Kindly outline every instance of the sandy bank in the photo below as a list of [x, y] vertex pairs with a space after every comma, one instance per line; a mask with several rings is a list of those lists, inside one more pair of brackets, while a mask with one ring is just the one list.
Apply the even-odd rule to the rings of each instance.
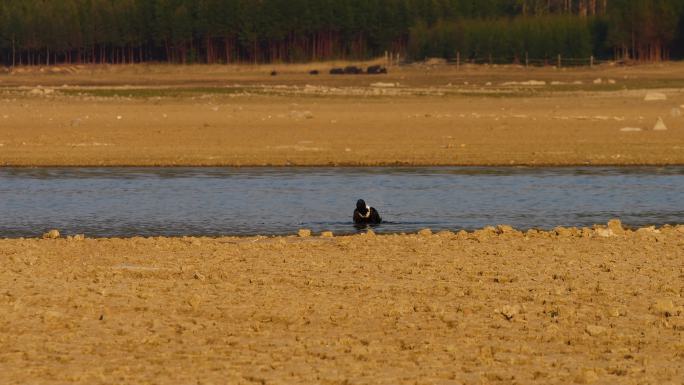
[[502, 383], [675, 383], [684, 376], [683, 226], [625, 232], [618, 226], [593, 230], [560, 229], [556, 231], [519, 233], [506, 227], [457, 234], [320, 237], [189, 238], [50, 240], [0, 240], [0, 382], [7, 384], [32, 383], [186, 383], [283, 384], [295, 383], [452, 384]]
[[[367, 166], [390, 165], [651, 165], [684, 164], [684, 81], [681, 63], [658, 67], [652, 66], [562, 70], [476, 67], [457, 70], [453, 67], [394, 67], [388, 76], [307, 76], [306, 66], [280, 67], [281, 75], [271, 78], [263, 67], [174, 66], [86, 67], [63, 73], [42, 73], [35, 70], [0, 77], [0, 166]], [[660, 117], [668, 130], [654, 131]], [[650, 92], [659, 96], [650, 102], [645, 100]]]

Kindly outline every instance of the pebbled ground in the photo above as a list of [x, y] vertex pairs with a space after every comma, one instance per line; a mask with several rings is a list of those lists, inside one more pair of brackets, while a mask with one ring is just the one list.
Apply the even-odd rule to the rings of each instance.
[[241, 238], [22, 239], [0, 241], [0, 384], [190, 384], [532, 384], [602, 383], [619, 384], [681, 384], [684, 377], [684, 226], [625, 231], [613, 223], [610, 228], [578, 229], [520, 233], [504, 226], [474, 232], [378, 236]]

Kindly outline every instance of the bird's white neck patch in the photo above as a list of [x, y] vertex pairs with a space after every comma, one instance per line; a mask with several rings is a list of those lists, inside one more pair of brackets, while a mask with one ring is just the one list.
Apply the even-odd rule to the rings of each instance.
[[365, 218], [369, 218], [371, 214], [371, 210], [369, 206], [367, 204], [366, 207], [367, 211], [366, 214], [362, 214], [362, 217]]

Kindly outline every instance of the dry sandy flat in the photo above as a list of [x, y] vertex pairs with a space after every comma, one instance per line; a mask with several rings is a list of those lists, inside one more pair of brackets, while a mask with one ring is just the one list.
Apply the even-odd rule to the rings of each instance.
[[458, 234], [373, 236], [363, 235], [334, 238], [188, 238], [170, 239], [0, 240], [0, 383], [163, 384], [516, 384], [602, 383], [607, 384], [681, 384], [684, 377], [684, 271], [682, 267], [684, 227], [623, 233], [616, 225], [613, 230], [563, 229], [550, 233], [520, 233], [505, 228]]
[[[503, 165], [539, 165], [684, 164], [684, 64], [584, 69], [497, 67], [412, 66], [391, 68], [389, 76], [307, 76], [308, 69], [326, 70], [334, 64], [278, 66], [279, 76], [267, 76], [272, 67], [170, 66], [67, 67], [40, 69], [18, 69], [12, 74], [0, 74], [0, 165], [17, 166], [131, 165]], [[664, 94], [667, 100], [644, 101], [649, 91]], [[667, 131], [652, 131], [659, 117], [665, 121]]]

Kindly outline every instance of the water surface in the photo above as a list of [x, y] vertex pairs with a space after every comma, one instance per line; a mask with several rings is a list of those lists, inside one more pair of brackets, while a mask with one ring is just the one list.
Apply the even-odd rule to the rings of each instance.
[[331, 230], [338, 234], [358, 231], [350, 222], [356, 199], [363, 198], [378, 209], [386, 222], [374, 230], [378, 232], [411, 232], [424, 228], [458, 230], [480, 228], [487, 225], [508, 224], [520, 229], [535, 228], [549, 229], [558, 226], [588, 226], [620, 217], [628, 226], [661, 225], [668, 223], [684, 223], [684, 167], [592, 168], [469, 168], [36, 168], [0, 168], [0, 237], [36, 236], [51, 228], [58, 228], [65, 234], [83, 233], [95, 237], [134, 236], [293, 234], [301, 227], [316, 231]]

